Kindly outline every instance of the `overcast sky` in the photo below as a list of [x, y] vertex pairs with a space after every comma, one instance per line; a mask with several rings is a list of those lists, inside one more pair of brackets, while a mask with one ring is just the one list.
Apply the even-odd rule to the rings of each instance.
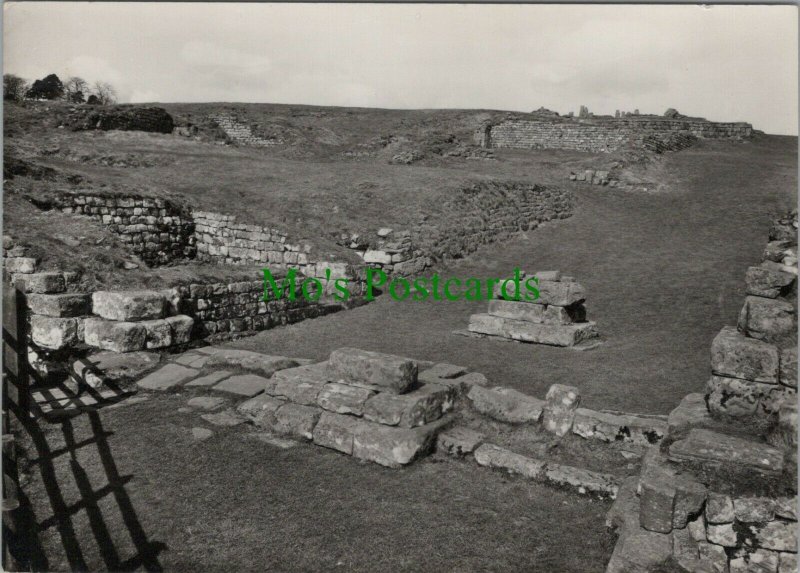
[[614, 113], [615, 109], [660, 113], [673, 106], [682, 113], [722, 121], [746, 121], [770, 133], [798, 134], [798, 10], [793, 6], [455, 5], [318, 4], [4, 3], [4, 70], [31, 80], [55, 71], [62, 79], [71, 75], [112, 82], [125, 102], [266, 102], [397, 108], [485, 108], [529, 111], [542, 106], [565, 113], [586, 104], [595, 113]]

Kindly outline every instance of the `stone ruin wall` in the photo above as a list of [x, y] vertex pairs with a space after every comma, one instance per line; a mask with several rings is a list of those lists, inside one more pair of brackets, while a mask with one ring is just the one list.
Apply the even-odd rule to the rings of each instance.
[[[700, 138], [744, 140], [752, 135], [752, 125], [745, 123], [720, 123], [692, 120], [628, 119], [561, 121], [514, 118], [483, 127], [477, 134], [478, 143], [483, 147], [496, 148], [540, 149], [565, 149], [590, 152], [613, 152], [631, 145], [647, 148], [659, 148], [653, 140], [674, 139], [674, 134], [681, 133]], [[669, 143], [662, 143], [660, 147], [669, 147]], [[685, 142], [677, 142], [679, 146], [685, 147]]]

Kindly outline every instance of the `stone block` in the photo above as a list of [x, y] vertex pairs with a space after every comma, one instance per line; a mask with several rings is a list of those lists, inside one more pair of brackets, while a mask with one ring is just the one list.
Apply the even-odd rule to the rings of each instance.
[[692, 517], [700, 513], [706, 498], [706, 488], [689, 474], [682, 474], [665, 460], [656, 449], [650, 449], [644, 459], [639, 484], [641, 509], [640, 514], [640, 523], [645, 529], [662, 533], [668, 533], [674, 528], [680, 529], [685, 527]]
[[556, 270], [554, 271], [539, 271], [532, 274], [536, 277], [541, 281], [561, 281], [561, 272]]
[[284, 400], [270, 396], [267, 394], [263, 393], [245, 401], [238, 406], [237, 411], [242, 415], [254, 421], [256, 425], [269, 428], [273, 428], [275, 424], [274, 413], [287, 402]]
[[798, 573], [798, 557], [796, 553], [779, 553], [779, 564], [778, 573]]
[[[567, 307], [585, 301], [585, 289], [578, 283], [573, 281], [569, 282], [544, 280], [540, 279], [537, 286], [540, 295], [536, 300], [527, 302], [540, 305], [551, 305]], [[523, 275], [518, 294], [513, 279], [509, 279], [505, 287], [506, 297], [503, 291], [505, 281], [501, 281], [494, 287], [494, 298], [512, 300], [519, 294], [521, 302], [525, 300], [526, 290], [524, 284], [527, 279], [527, 275]]]
[[397, 467], [410, 463], [415, 459], [428, 451], [434, 442], [436, 435], [450, 423], [449, 418], [445, 417], [435, 422], [410, 429], [386, 426], [362, 420], [356, 428], [353, 443], [353, 456], [389, 467]]
[[707, 402], [709, 410], [714, 413], [725, 414], [731, 416], [750, 416], [756, 413], [762, 396], [775, 386], [771, 384], [763, 384], [750, 381], [713, 375], [707, 384]]
[[475, 385], [469, 390], [468, 397], [476, 411], [491, 418], [508, 423], [535, 423], [540, 419], [545, 402], [512, 389], [497, 387], [492, 389]]
[[744, 522], [748, 523], [772, 521], [775, 516], [775, 499], [764, 497], [749, 497], [747, 498], [738, 498], [734, 500], [734, 511], [736, 520], [740, 522]]
[[498, 299], [491, 299], [488, 306], [488, 314], [494, 316], [537, 323], [563, 325], [585, 321], [585, 308], [579, 304], [566, 307], [551, 305], [532, 304], [528, 302]]
[[797, 522], [773, 521], [762, 524], [756, 524], [748, 526], [751, 536], [752, 542], [755, 546], [776, 551], [784, 551], [797, 552]]
[[191, 340], [194, 327], [194, 320], [192, 317], [185, 315], [168, 316], [165, 320], [171, 327], [172, 345], [180, 345], [189, 343]]
[[797, 327], [795, 306], [785, 300], [777, 299], [770, 299], [754, 296], [747, 296], [739, 316], [738, 325], [739, 330], [750, 337], [767, 342], [775, 342], [784, 340], [796, 332]]
[[319, 408], [290, 403], [286, 403], [277, 409], [274, 414], [275, 421], [274, 430], [281, 433], [290, 435], [312, 441], [314, 428], [322, 412]]
[[54, 317], [73, 317], [82, 316], [90, 313], [90, 298], [88, 294], [82, 294], [68, 293], [66, 294], [31, 294], [27, 296], [27, 305], [34, 314], [43, 315]]
[[705, 510], [705, 515], [706, 521], [710, 524], [719, 524], [732, 523], [735, 518], [735, 512], [733, 502], [730, 496], [717, 493], [709, 493]]
[[751, 267], [747, 269], [746, 278], [746, 284], [747, 294], [761, 297], [776, 298], [790, 290], [792, 284], [797, 277], [793, 275], [779, 270], [760, 267]]
[[581, 342], [599, 336], [595, 322], [588, 322], [565, 325], [545, 324], [497, 317], [487, 314], [472, 314], [468, 327], [468, 331], [493, 336], [497, 336], [523, 342], [561, 346], [573, 346]]
[[573, 433], [585, 438], [596, 439], [607, 442], [622, 441], [642, 445], [651, 445], [657, 443], [667, 434], [667, 421], [654, 417], [596, 411], [579, 407], [575, 412], [572, 428]]
[[31, 337], [33, 342], [39, 347], [57, 350], [63, 348], [73, 345], [79, 342], [78, 326], [78, 319], [74, 318], [60, 318], [38, 315], [31, 315]]
[[333, 449], [349, 455], [353, 455], [353, 444], [357, 429], [364, 422], [351, 416], [343, 415], [330, 412], [322, 412], [316, 425], [313, 431], [313, 440], [315, 444]]
[[328, 411], [339, 414], [352, 414], [358, 416], [363, 415], [366, 401], [374, 395], [373, 391], [367, 389], [336, 383], [329, 383], [322, 388], [317, 397], [317, 405]]
[[219, 348], [215, 347], [207, 349], [211, 356], [206, 363], [206, 367], [216, 367], [220, 366], [240, 368], [268, 378], [280, 370], [297, 367], [298, 364], [296, 360], [282, 356], [273, 356], [251, 351], [227, 348]]
[[560, 437], [565, 435], [571, 430], [576, 410], [580, 402], [580, 392], [576, 387], [559, 384], [554, 384], [549, 389], [546, 396], [546, 403], [543, 411], [542, 422], [545, 430]]
[[272, 384], [269, 379], [253, 374], [245, 374], [228, 377], [214, 386], [212, 390], [225, 392], [241, 396], [252, 397], [265, 391]]
[[120, 353], [108, 351], [102, 351], [74, 361], [71, 368], [74, 375], [81, 382], [93, 388], [97, 388], [104, 384], [121, 384], [133, 380], [154, 367], [159, 363], [160, 357], [157, 353], [143, 352]]
[[547, 462], [545, 470], [545, 479], [550, 483], [561, 486], [569, 486], [578, 490], [579, 493], [595, 493], [609, 496], [613, 498], [617, 495], [619, 485], [615, 476], [611, 475], [566, 465], [561, 465]]
[[117, 352], [131, 352], [145, 349], [146, 341], [146, 328], [139, 323], [111, 321], [98, 318], [86, 318], [84, 322], [84, 341], [88, 345]]
[[729, 573], [778, 573], [779, 567], [780, 557], [778, 553], [766, 550], [756, 550], [754, 551], [737, 551], [733, 557], [729, 560]]
[[203, 396], [199, 396], [190, 399], [187, 403], [187, 407], [204, 410], [213, 410], [225, 404], [225, 399], [217, 397]]
[[162, 292], [144, 290], [134, 290], [130, 291], [98, 291], [92, 294], [92, 305], [93, 313], [106, 319], [120, 321], [136, 321], [162, 318], [165, 312], [166, 304], [166, 299]]
[[437, 440], [437, 450], [444, 452], [450, 455], [461, 456], [474, 452], [483, 442], [486, 435], [462, 426], [458, 426], [440, 433]]
[[30, 274], [35, 272], [37, 262], [35, 258], [27, 257], [8, 257], [3, 260], [5, 271], [9, 273], [13, 273]]
[[779, 497], [774, 500], [775, 504], [774, 508], [776, 517], [793, 521], [797, 521], [797, 495], [793, 497]]
[[56, 272], [39, 272], [41, 273], [23, 274], [18, 274], [14, 275], [14, 283], [26, 293], [36, 293], [43, 294], [64, 292], [66, 288], [66, 282], [63, 274]]
[[197, 375], [197, 370], [176, 364], [168, 364], [149, 374], [137, 382], [138, 388], [149, 390], [166, 390], [180, 385]]
[[387, 393], [379, 393], [367, 400], [365, 404], [363, 414], [364, 418], [381, 424], [393, 426], [398, 425], [405, 428], [409, 428], [423, 425], [435, 421], [452, 408], [454, 400], [453, 392], [447, 387], [436, 384], [427, 384], [410, 393], [402, 395], [398, 395]]
[[384, 251], [368, 249], [364, 254], [363, 261], [368, 264], [373, 264], [388, 265], [392, 263], [392, 255]]
[[700, 464], [724, 468], [731, 471], [754, 470], [768, 474], [780, 474], [783, 469], [783, 455], [781, 451], [768, 445], [703, 429], [692, 429], [685, 439], [674, 442], [669, 449], [669, 458], [678, 461], [696, 462]]
[[728, 557], [725, 550], [722, 546], [706, 542], [697, 542], [699, 557], [700, 569], [696, 570], [696, 573], [728, 573]]
[[797, 348], [793, 347], [784, 349], [781, 351], [780, 362], [780, 373], [779, 375], [780, 383], [788, 387], [797, 388], [798, 377], [797, 362]]
[[166, 348], [172, 344], [172, 330], [170, 325], [165, 319], [158, 319], [154, 320], [149, 320], [138, 322], [145, 328], [146, 334], [146, 348], [151, 349]]
[[713, 429], [720, 424], [710, 416], [707, 406], [705, 396], [699, 393], [693, 393], [685, 396], [676, 408], [671, 411], [667, 421], [669, 437], [675, 440], [684, 438], [692, 428], [704, 428]]
[[351, 348], [340, 348], [331, 353], [328, 362], [328, 372], [334, 381], [386, 392], [401, 394], [409, 390], [417, 382], [418, 367], [415, 361], [403, 357]]
[[737, 547], [738, 544], [736, 532], [732, 524], [728, 523], [729, 524], [708, 524], [706, 530], [708, 541], [716, 545], [727, 547]]
[[493, 444], [484, 443], [475, 450], [473, 454], [475, 459], [479, 465], [494, 468], [503, 469], [523, 476], [532, 479], [540, 481], [545, 480], [546, 462], [529, 458]]
[[[232, 372], [224, 370], [212, 372], [204, 376], [199, 377], [187, 383], [186, 386], [191, 387], [206, 387], [215, 385], [220, 381], [232, 375]], [[189, 364], [188, 366], [193, 366]]]
[[717, 375], [769, 383], [777, 383], [779, 363], [778, 349], [772, 344], [746, 337], [732, 327], [724, 327], [712, 342], [711, 355], [711, 361], [712, 371]]
[[673, 553], [673, 557], [677, 564], [687, 571], [693, 571], [697, 566], [699, 559], [699, 553], [696, 542], [692, 537], [687, 527], [683, 529], [676, 529], [672, 531]]

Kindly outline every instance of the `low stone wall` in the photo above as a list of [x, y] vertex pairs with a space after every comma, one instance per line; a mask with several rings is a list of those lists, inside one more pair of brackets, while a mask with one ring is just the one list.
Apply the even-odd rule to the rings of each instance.
[[477, 133], [478, 142], [484, 147], [534, 149], [565, 149], [590, 152], [612, 152], [629, 146], [645, 148], [656, 151], [682, 148], [690, 144], [690, 137], [721, 139], [743, 139], [752, 136], [752, 125], [744, 123], [720, 123], [692, 120], [662, 119], [568, 119], [564, 118], [543, 120], [520, 118], [509, 118], [498, 123], [486, 126]]
[[120, 196], [81, 191], [63, 194], [56, 199], [55, 206], [63, 212], [88, 216], [105, 225], [149, 265], [164, 264], [178, 260], [195, 258], [194, 222], [190, 213], [169, 201], [162, 199], [137, 196]]
[[238, 144], [259, 147], [269, 147], [282, 144], [284, 142], [274, 139], [267, 139], [259, 137], [253, 133], [251, 128], [246, 124], [239, 122], [235, 116], [222, 114], [209, 116], [228, 137], [232, 141]]
[[120, 105], [106, 107], [82, 106], [74, 108], [67, 121], [73, 130], [119, 130], [152, 132], [168, 134], [174, 130], [174, 119], [163, 108], [155, 107], [143, 107], [128, 105]]

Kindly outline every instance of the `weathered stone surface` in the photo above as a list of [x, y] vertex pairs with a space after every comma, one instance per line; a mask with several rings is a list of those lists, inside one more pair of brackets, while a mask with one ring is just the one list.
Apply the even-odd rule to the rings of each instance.
[[774, 342], [783, 340], [797, 330], [796, 313], [793, 305], [785, 300], [777, 299], [771, 299], [755, 296], [747, 296], [739, 316], [738, 329], [750, 337], [768, 342]]
[[146, 320], [138, 323], [145, 328], [146, 334], [146, 348], [151, 349], [166, 348], [172, 344], [172, 330], [169, 323], [163, 319], [158, 319], [154, 320]]
[[166, 300], [163, 294], [156, 291], [139, 290], [131, 291], [97, 291], [92, 294], [92, 305], [93, 313], [106, 319], [120, 321], [133, 321], [163, 318], [166, 306]]
[[669, 413], [667, 424], [668, 426], [668, 435], [674, 440], [684, 438], [692, 428], [705, 428], [712, 429], [720, 424], [711, 417], [706, 404], [705, 395], [698, 393], [693, 393], [685, 396], [677, 407]]
[[775, 515], [781, 518], [793, 521], [797, 521], [797, 496], [792, 497], [780, 497], [775, 499]]
[[775, 298], [787, 291], [796, 277], [791, 274], [777, 270], [760, 267], [751, 267], [747, 269], [746, 278], [747, 294], [762, 297]]
[[230, 427], [242, 424], [246, 421], [244, 417], [238, 414], [232, 409], [214, 413], [202, 414], [201, 418], [207, 422], [219, 426]]
[[724, 327], [712, 342], [711, 355], [711, 361], [712, 371], [717, 375], [769, 383], [778, 383], [779, 352], [775, 346], [761, 341], [746, 337], [732, 327]]
[[797, 348], [793, 347], [782, 350], [780, 358], [780, 383], [788, 387], [797, 388], [798, 377], [797, 362]]
[[677, 468], [672, 467], [661, 456], [657, 449], [653, 448], [645, 455], [639, 482], [639, 486], [641, 502], [640, 523], [645, 529], [662, 533], [668, 533], [674, 528], [685, 528], [691, 517], [700, 513], [706, 498], [706, 488], [690, 475], [680, 473]]
[[37, 262], [35, 258], [27, 257], [8, 257], [2, 260], [7, 273], [16, 273], [29, 274], [35, 272]]
[[728, 573], [728, 558], [724, 548], [721, 546], [706, 542], [698, 542], [697, 547], [698, 547], [699, 559], [702, 568], [697, 570], [696, 573]]
[[103, 351], [74, 361], [72, 365], [72, 370], [76, 378], [94, 389], [106, 383], [113, 383], [118, 384], [126, 382], [138, 377], [158, 364], [161, 358], [157, 353], [143, 352], [120, 353], [107, 351]]
[[185, 315], [168, 316], [165, 320], [170, 325], [172, 333], [172, 344], [175, 345], [187, 344], [191, 339], [195, 321], [192, 317]]
[[497, 336], [523, 342], [561, 346], [573, 346], [585, 340], [597, 337], [599, 333], [594, 322], [588, 322], [565, 325], [544, 324], [498, 317], [487, 314], [472, 314], [468, 327], [468, 331], [493, 336]]
[[435, 383], [444, 380], [450, 380], [462, 376], [467, 373], [467, 369], [463, 367], [446, 363], [438, 363], [433, 365], [433, 366], [418, 373], [418, 382], [427, 383], [431, 382]]
[[669, 449], [669, 458], [681, 461], [687, 461], [727, 468], [734, 471], [745, 469], [752, 469], [767, 473], [780, 473], [783, 468], [783, 456], [780, 451], [767, 445], [703, 429], [692, 429], [685, 439], [674, 442]]
[[451, 420], [446, 417], [435, 422], [411, 429], [384, 426], [379, 424], [363, 421], [356, 428], [353, 443], [353, 456], [362, 459], [375, 462], [388, 467], [396, 467], [410, 463], [417, 457], [428, 451], [433, 443], [438, 432], [447, 426]]
[[133, 322], [121, 322], [88, 317], [84, 322], [84, 341], [88, 345], [117, 352], [131, 352], [145, 349], [146, 340], [146, 328], [140, 324]]
[[205, 386], [212, 386], [216, 384], [220, 381], [230, 376], [233, 372], [222, 370], [216, 371], [195, 379], [187, 383], [186, 386], [200, 387]]
[[719, 524], [732, 523], [735, 517], [735, 512], [733, 502], [730, 496], [717, 493], [709, 493], [705, 510], [706, 521], [711, 524]]
[[177, 356], [173, 361], [176, 363], [186, 366], [197, 368], [202, 368], [209, 359], [209, 355], [199, 351], [200, 350], [194, 350], [185, 352]]
[[751, 497], [749, 498], [738, 498], [734, 500], [734, 509], [736, 520], [743, 522], [764, 522], [773, 520], [775, 516], [775, 500], [767, 497]]
[[511, 423], [537, 422], [541, 416], [545, 402], [512, 389], [498, 387], [491, 389], [476, 385], [471, 388], [468, 395], [474, 409], [480, 413], [500, 421]]
[[315, 444], [333, 449], [349, 455], [353, 455], [353, 443], [357, 428], [364, 422], [351, 416], [336, 414], [329, 412], [322, 412], [319, 419], [313, 431], [313, 440]]
[[768, 242], [763, 254], [764, 261], [773, 261], [778, 262], [782, 261], [786, 254], [786, 250], [791, 247], [792, 242], [785, 240], [776, 240]]
[[336, 383], [329, 383], [324, 386], [317, 397], [317, 404], [324, 409], [339, 414], [352, 414], [358, 416], [363, 415], [366, 401], [375, 394], [372, 390]]
[[179, 385], [183, 383], [197, 375], [198, 371], [190, 368], [175, 364], [167, 364], [141, 379], [137, 383], [138, 387], [147, 390], [166, 390]]
[[737, 535], [732, 524], [728, 523], [726, 524], [708, 524], [706, 528], [707, 538], [711, 543], [725, 547], [736, 547], [738, 544], [737, 539]]
[[667, 421], [658, 418], [603, 412], [582, 408], [577, 408], [572, 427], [572, 432], [585, 438], [597, 439], [608, 442], [621, 441], [644, 445], [649, 445], [657, 443], [663, 438], [667, 431]]
[[22, 274], [18, 274], [14, 275], [14, 283], [26, 293], [60, 293], [65, 291], [66, 285], [63, 273], [53, 272], [40, 272], [42, 273]]
[[[528, 302], [541, 305], [553, 305], [565, 307], [581, 302], [585, 299], [585, 290], [579, 283], [575, 282], [552, 281], [539, 278], [537, 287], [539, 291], [539, 296], [536, 300]], [[509, 283], [505, 286], [505, 290], [508, 296], [503, 293], [503, 282], [498, 283], [495, 288], [494, 295], [495, 299], [502, 299], [513, 300], [517, 294], [513, 279], [509, 279]], [[525, 300], [526, 291], [524, 284], [521, 284], [520, 291], [520, 300]], [[522, 277], [521, 283], [525, 282], [526, 278]]]
[[34, 314], [44, 315], [54, 317], [73, 317], [85, 315], [90, 313], [90, 299], [88, 294], [64, 293], [66, 294], [31, 294], [27, 296], [27, 305]]
[[437, 440], [437, 449], [450, 455], [461, 456], [474, 452], [483, 442], [486, 435], [462, 426], [458, 426], [440, 433]]
[[187, 406], [197, 409], [208, 410], [213, 410], [226, 403], [225, 399], [217, 397], [203, 396], [191, 398], [187, 403]]
[[272, 383], [266, 378], [253, 374], [244, 374], [228, 377], [212, 387], [214, 391], [219, 391], [247, 397], [252, 397], [265, 391]]
[[577, 489], [579, 493], [595, 493], [607, 495], [613, 498], [617, 495], [619, 485], [615, 476], [598, 472], [570, 466], [551, 463], [547, 463], [545, 470], [545, 479], [552, 484], [563, 486], [570, 486]]
[[308, 440], [313, 439], [313, 430], [322, 412], [319, 408], [290, 403], [286, 403], [275, 411], [274, 415], [276, 420], [274, 428], [278, 432], [295, 436]]
[[268, 378], [272, 376], [277, 372], [284, 369], [298, 367], [297, 361], [283, 356], [273, 356], [250, 351], [226, 348], [209, 348], [211, 355], [206, 363], [207, 367], [221, 366], [241, 368]]
[[707, 384], [708, 402], [708, 407], [711, 412], [726, 414], [732, 416], [746, 416], [755, 414], [762, 396], [775, 386], [768, 384], [763, 384], [745, 380], [716, 376], [712, 376]]
[[213, 432], [208, 429], [200, 427], [196, 427], [192, 428], [192, 437], [199, 441], [204, 441], [208, 439], [213, 436]]
[[528, 302], [498, 299], [491, 299], [488, 306], [488, 315], [537, 323], [565, 325], [585, 320], [585, 309], [581, 304], [577, 304], [567, 307], [553, 305], [533, 304]]
[[447, 387], [435, 384], [428, 384], [408, 394], [398, 395], [386, 393], [379, 393], [366, 401], [363, 414], [366, 419], [382, 424], [393, 426], [397, 425], [407, 428], [419, 426], [435, 421], [452, 408], [453, 404], [453, 394]]
[[542, 419], [544, 429], [558, 436], [564, 436], [569, 432], [572, 426], [576, 410], [580, 402], [580, 393], [577, 387], [560, 384], [553, 384], [549, 389], [546, 396], [546, 403], [544, 407]]
[[797, 554], [793, 553], [780, 553], [779, 558], [779, 564], [778, 573], [798, 573], [798, 558]]
[[672, 531], [673, 553], [673, 557], [677, 564], [687, 571], [693, 571], [698, 564], [699, 558], [699, 552], [695, 541], [687, 528], [682, 529], [676, 529]]
[[695, 541], [706, 541], [705, 524], [703, 515], [699, 515], [699, 516], [692, 520], [687, 523], [686, 531], [688, 531], [691, 537]]
[[607, 516], [607, 524], [616, 528], [619, 534], [618, 540], [606, 569], [606, 573], [641, 573], [654, 570], [656, 566], [661, 564], [671, 556], [673, 548], [671, 536], [649, 531], [640, 526], [639, 521], [640, 506], [639, 499], [636, 495], [636, 478], [630, 478], [624, 482], [620, 489], [615, 502]]
[[778, 413], [777, 422], [772, 429], [768, 436], [768, 443], [777, 447], [792, 451], [796, 451], [797, 447], [798, 425], [798, 411], [796, 395], [793, 395], [792, 399], [788, 400], [781, 404]]
[[285, 400], [273, 397], [263, 393], [241, 403], [236, 410], [241, 414], [251, 418], [256, 418], [266, 412], [273, 413], [280, 407], [287, 403]]
[[415, 361], [403, 357], [351, 348], [340, 348], [331, 353], [328, 362], [329, 373], [335, 381], [387, 392], [402, 394], [412, 387], [417, 381], [418, 367]]
[[31, 315], [31, 337], [34, 343], [40, 347], [52, 349], [60, 349], [74, 344], [79, 341], [78, 323], [78, 319], [72, 318], [60, 318], [38, 315]]
[[786, 551], [797, 552], [797, 522], [771, 521], [767, 523], [755, 525], [749, 525], [748, 528], [753, 536], [755, 545], [762, 548], [778, 551]]
[[741, 554], [731, 558], [729, 564], [729, 569], [730, 573], [778, 573], [779, 561], [779, 554], [771, 551], [763, 550], [757, 550], [750, 552], [737, 552]]
[[495, 468], [499, 468], [507, 470], [535, 480], [544, 480], [545, 477], [546, 465], [544, 461], [529, 458], [493, 444], [484, 443], [474, 451], [473, 455], [479, 465]]

